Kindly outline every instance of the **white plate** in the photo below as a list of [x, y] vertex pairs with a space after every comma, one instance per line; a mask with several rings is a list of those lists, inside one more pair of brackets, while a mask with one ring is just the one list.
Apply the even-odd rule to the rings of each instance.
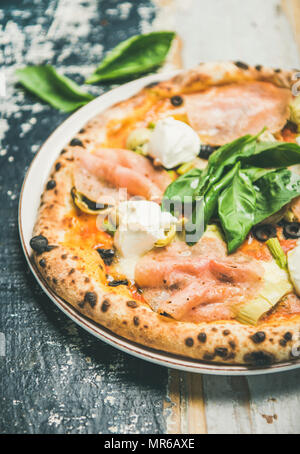
[[287, 362], [273, 365], [267, 368], [251, 368], [240, 366], [206, 363], [159, 351], [145, 347], [120, 337], [83, 316], [67, 303], [56, 295], [48, 286], [37, 272], [30, 258], [31, 250], [29, 243], [32, 233], [40, 201], [40, 196], [47, 180], [53, 163], [63, 148], [90, 119], [114, 104], [130, 97], [146, 85], [157, 80], [168, 79], [176, 73], [162, 74], [148, 76], [123, 85], [99, 97], [80, 109], [59, 126], [44, 144], [33, 160], [24, 180], [19, 201], [19, 230], [21, 242], [26, 259], [31, 270], [41, 287], [53, 302], [69, 317], [76, 323], [93, 335], [111, 345], [129, 354], [160, 365], [191, 372], [221, 375], [251, 375], [269, 373], [289, 370], [300, 367], [300, 361]]

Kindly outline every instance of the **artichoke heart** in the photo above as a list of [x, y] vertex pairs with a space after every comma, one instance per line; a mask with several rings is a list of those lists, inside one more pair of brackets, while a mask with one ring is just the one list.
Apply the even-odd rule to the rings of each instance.
[[150, 139], [151, 134], [151, 130], [147, 128], [138, 128], [140, 129], [133, 130], [129, 135], [126, 142], [126, 148], [133, 151], [137, 152], [138, 154], [147, 155], [147, 145]]
[[107, 210], [109, 211], [112, 207], [112, 205], [104, 204], [99, 204], [96, 202], [89, 199], [81, 193], [77, 191], [75, 187], [74, 186], [71, 190], [71, 195], [73, 202], [76, 206], [78, 208], [83, 212], [89, 214], [96, 215], [101, 213], [102, 214]]
[[240, 307], [236, 316], [236, 320], [242, 323], [247, 324], [256, 325], [260, 318], [277, 304], [282, 298], [293, 290], [293, 288], [288, 278], [287, 272], [279, 267], [274, 260], [274, 262], [269, 262], [264, 265], [267, 267], [265, 274], [265, 283], [259, 295], [253, 301], [246, 303], [241, 307]]
[[298, 129], [298, 132], [300, 132], [300, 96], [297, 96], [291, 103], [289, 106], [290, 110], [290, 120], [297, 125]]
[[155, 242], [154, 246], [157, 247], [164, 247], [171, 243], [174, 238], [176, 234], [176, 225], [174, 224], [173, 223], [163, 239], [160, 239]]

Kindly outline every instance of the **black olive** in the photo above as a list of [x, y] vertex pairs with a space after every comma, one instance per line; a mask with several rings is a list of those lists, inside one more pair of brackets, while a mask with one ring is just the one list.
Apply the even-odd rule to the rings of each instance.
[[79, 146], [83, 147], [83, 144], [81, 140], [77, 138], [73, 138], [70, 142], [69, 145], [72, 146]]
[[96, 250], [100, 255], [106, 265], [111, 265], [112, 262], [115, 255], [115, 251], [112, 249], [102, 249], [100, 248]]
[[238, 67], [245, 70], [249, 69], [249, 66], [245, 63], [240, 61], [236, 61], [235, 64]]
[[202, 144], [200, 147], [199, 157], [203, 159], [204, 159], [208, 160], [211, 154], [218, 148], [217, 146], [213, 146]]
[[115, 287], [119, 286], [120, 285], [128, 285], [128, 280], [114, 280], [110, 282], [109, 281], [108, 286]]
[[300, 238], [300, 223], [298, 222], [294, 222], [290, 223], [287, 223], [283, 228], [283, 232], [286, 238], [289, 239], [296, 239]]
[[42, 235], [40, 235], [33, 237], [30, 241], [30, 245], [33, 250], [39, 254], [43, 253], [43, 252], [47, 251], [48, 245], [48, 239]]
[[258, 241], [262, 242], [266, 242], [268, 239], [273, 238], [277, 236], [276, 227], [270, 224], [262, 224], [255, 226], [252, 230], [254, 236]]
[[83, 195], [82, 196], [82, 201], [86, 204], [89, 209], [93, 211], [97, 211], [99, 209], [104, 208], [104, 205], [95, 203], [97, 202], [92, 201]]
[[172, 97], [171, 98], [171, 102], [173, 106], [178, 107], [182, 105], [183, 103], [183, 98], [181, 97], [182, 96], [176, 95]]

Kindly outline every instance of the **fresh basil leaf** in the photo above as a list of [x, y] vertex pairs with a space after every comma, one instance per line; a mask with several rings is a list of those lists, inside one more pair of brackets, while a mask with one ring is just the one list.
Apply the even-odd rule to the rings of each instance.
[[78, 85], [70, 79], [57, 73], [53, 67], [49, 65], [43, 66], [30, 66], [16, 70], [16, 74], [19, 83], [37, 96], [50, 104], [54, 107], [65, 112], [72, 111], [86, 104], [94, 98], [91, 94], [82, 91]]
[[264, 168], [277, 168], [291, 166], [296, 164], [300, 164], [300, 146], [294, 143], [280, 142], [258, 142], [257, 139], [262, 132], [255, 136], [247, 135], [221, 147], [211, 155], [203, 180], [203, 188], [209, 188], [232, 166], [240, 161], [243, 166], [248, 166]]
[[89, 83], [96, 83], [102, 81], [111, 81], [126, 78], [126, 79], [139, 76], [155, 69], [163, 63], [170, 49], [171, 44], [175, 36], [175, 32], [162, 31], [160, 32], [154, 32], [147, 34], [134, 36], [116, 46], [104, 59], [100, 65], [86, 82]]
[[257, 167], [250, 167], [250, 166], [242, 169], [243, 173], [247, 175], [253, 183], [265, 175], [269, 173], [274, 171], [274, 169], [263, 168]]
[[238, 163], [228, 172], [208, 190], [204, 197], [204, 204], [205, 222], [205, 226], [207, 225], [212, 217], [216, 211], [218, 204], [218, 198], [221, 193], [227, 186], [231, 184], [233, 179], [235, 176], [237, 171], [240, 167], [240, 163]]
[[270, 167], [275, 168], [284, 167], [288, 167], [293, 165], [300, 164], [300, 147], [297, 143], [279, 142], [257, 142], [254, 151], [251, 155], [246, 153], [241, 157], [242, 163], [248, 164], [259, 167], [266, 168]]
[[287, 169], [280, 169], [269, 173], [255, 182], [254, 186], [256, 193], [256, 200], [255, 225], [263, 221], [267, 218], [276, 213], [295, 198], [300, 196], [300, 176]]
[[255, 136], [247, 135], [233, 141], [233, 142], [226, 144], [214, 152], [210, 157], [208, 162], [208, 166], [206, 169], [205, 180], [203, 180], [203, 186], [206, 190], [218, 181], [226, 169], [235, 165], [240, 159], [242, 157], [246, 155], [250, 155], [255, 152], [256, 140], [259, 135]]
[[249, 177], [242, 172], [237, 166], [236, 171], [231, 184], [221, 194], [218, 201], [218, 213], [225, 236], [229, 253], [233, 253], [245, 240], [254, 223], [256, 206], [256, 192]]
[[172, 203], [184, 203], [184, 199], [188, 201], [188, 198], [194, 199], [197, 194], [199, 184], [201, 180], [203, 171], [199, 169], [193, 169], [178, 178], [168, 186], [164, 194], [163, 198], [162, 207], [163, 211], [169, 211], [174, 212], [173, 208]]
[[[199, 209], [199, 204], [194, 206], [192, 213], [186, 225], [186, 230], [189, 232], [193, 231], [194, 243], [189, 241], [188, 245], [192, 245], [200, 239], [202, 231], [202, 224], [205, 230], [207, 225], [216, 211], [218, 204], [218, 199], [221, 192], [229, 185], [230, 185], [237, 171], [241, 167], [239, 162], [235, 167], [225, 174], [225, 176], [215, 183], [205, 194], [203, 198], [203, 209]], [[196, 199], [197, 195], [193, 197]]]

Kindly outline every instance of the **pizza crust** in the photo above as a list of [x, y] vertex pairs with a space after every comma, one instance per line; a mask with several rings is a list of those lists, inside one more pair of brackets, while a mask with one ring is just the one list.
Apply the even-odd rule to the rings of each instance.
[[[34, 250], [32, 257], [39, 272], [52, 290], [82, 314], [122, 337], [152, 348], [204, 361], [233, 364], [245, 364], [251, 366], [264, 366], [273, 363], [292, 359], [297, 353], [295, 346], [299, 340], [300, 314], [261, 323], [256, 327], [241, 324], [235, 321], [222, 321], [197, 324], [177, 321], [158, 314], [145, 304], [116, 293], [103, 284], [86, 270], [80, 255], [63, 246], [64, 235], [68, 228], [64, 221], [72, 206], [70, 193], [72, 186], [73, 162], [73, 151], [84, 147], [88, 152], [105, 134], [105, 129], [108, 119], [116, 116], [125, 117], [144, 97], [143, 90], [140, 94], [111, 108], [108, 112], [100, 115], [94, 119], [77, 135], [78, 145], [71, 141], [54, 164], [49, 180], [43, 193], [33, 236], [42, 235], [47, 238], [48, 244], [55, 247], [38, 255]], [[208, 82], [220, 83], [222, 74], [226, 74], [226, 81], [231, 77], [249, 77], [253, 72], [253, 68], [243, 70], [231, 64], [206, 64], [177, 77], [170, 82], [163, 82], [154, 89], [160, 90], [177, 90], [183, 84], [194, 88], [196, 83], [204, 83], [204, 74]], [[260, 73], [282, 83], [290, 83], [292, 72], [275, 73], [263, 68]], [[95, 259], [103, 267], [102, 258], [95, 252]], [[218, 69], [218, 73], [214, 73], [213, 68]], [[210, 68], [206, 73], [203, 68]]]

